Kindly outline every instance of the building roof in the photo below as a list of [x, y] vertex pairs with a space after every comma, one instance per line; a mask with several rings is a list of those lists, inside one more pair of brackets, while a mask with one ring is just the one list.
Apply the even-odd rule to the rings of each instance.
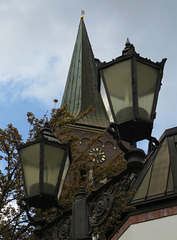
[[62, 105], [67, 103], [69, 112], [76, 116], [77, 116], [87, 110], [89, 106], [92, 106], [96, 109], [92, 112], [78, 122], [85, 125], [103, 127], [103, 128], [107, 127], [109, 123], [106, 111], [102, 101], [101, 95], [99, 91], [98, 78], [98, 73], [94, 57], [83, 18], [81, 18], [80, 22], [77, 36], [73, 53], [70, 66], [64, 93], [62, 101]]
[[158, 149], [152, 154], [146, 162], [145, 166], [137, 180], [135, 186], [134, 186], [137, 190], [135, 195], [131, 203], [137, 205], [145, 204], [149, 202], [166, 199], [177, 195], [177, 127], [175, 127], [165, 131], [160, 140], [160, 145]]

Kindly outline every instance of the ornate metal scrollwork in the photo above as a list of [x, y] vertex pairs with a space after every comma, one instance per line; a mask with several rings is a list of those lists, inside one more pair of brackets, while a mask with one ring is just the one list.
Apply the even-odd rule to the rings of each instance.
[[47, 228], [47, 229], [43, 231], [41, 240], [50, 240], [48, 239], [57, 240], [71, 240], [71, 228], [72, 230], [71, 223], [71, 216], [69, 216], [67, 217], [53, 225], [51, 226], [53, 227]]
[[[42, 240], [51, 240], [49, 239], [56, 240], [71, 240], [72, 230], [72, 220], [71, 213], [65, 213], [63, 217], [61, 216], [57, 219], [59, 220], [55, 222], [50, 226], [51, 222], [46, 225], [44, 224], [48, 223], [43, 219], [41, 219], [35, 220], [30, 214], [28, 203], [26, 199], [24, 198], [22, 198], [18, 203], [22, 209], [23, 208], [26, 212], [28, 217], [31, 222], [31, 225], [35, 226], [35, 234]], [[48, 227], [46, 228], [44, 227], [48, 225]]]
[[62, 240], [70, 240], [71, 238], [71, 217], [68, 217], [66, 218], [61, 222], [59, 230], [59, 239]]
[[123, 191], [126, 191], [130, 188], [131, 180], [129, 175], [126, 175], [126, 177], [125, 175], [119, 183], [120, 188], [121, 187]]
[[[113, 208], [116, 203], [116, 199], [118, 199], [122, 197], [126, 199], [127, 195], [127, 192], [130, 188], [131, 184], [135, 177], [128, 173], [129, 174], [124, 175], [119, 182], [115, 183], [109, 187], [109, 192], [103, 192], [101, 193], [97, 196], [92, 199], [89, 203], [89, 223], [91, 227], [91, 228], [100, 226], [107, 220], [110, 215]], [[116, 204], [117, 210], [117, 211], [121, 211], [117, 205]]]
[[91, 226], [91, 227], [95, 227], [99, 226], [104, 223], [107, 219], [113, 207], [115, 199], [115, 197], [109, 193], [101, 193], [94, 199], [90, 202], [89, 206], [89, 222]]
[[[112, 212], [114, 206], [116, 206], [116, 215], [122, 212], [121, 206], [119, 203], [120, 198], [125, 199], [125, 205], [128, 198], [127, 192], [130, 188], [132, 182], [136, 176], [126, 170], [122, 174], [112, 179], [100, 188], [88, 195], [82, 189], [77, 196], [75, 202], [74, 208], [67, 211], [61, 215], [51, 223], [50, 223], [43, 227], [40, 231], [40, 240], [72, 240], [72, 235], [76, 236], [80, 236], [80, 234], [85, 237], [82, 239], [91, 239], [91, 235], [93, 232], [93, 228], [103, 225], [110, 216], [114, 219], [114, 211]], [[85, 224], [85, 227], [79, 228], [78, 230], [78, 224]], [[79, 222], [81, 216], [85, 222]], [[72, 225], [72, 220], [76, 221], [74, 225]], [[76, 213], [79, 217], [77, 220]], [[85, 220], [84, 217], [88, 217]]]

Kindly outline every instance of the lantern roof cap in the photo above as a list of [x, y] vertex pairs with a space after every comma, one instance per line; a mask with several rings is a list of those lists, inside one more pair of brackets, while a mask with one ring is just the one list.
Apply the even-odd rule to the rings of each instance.
[[122, 50], [122, 55], [132, 55], [133, 54], [138, 55], [135, 50], [135, 49], [134, 45], [130, 43], [129, 38], [127, 38], [125, 45], [125, 47], [123, 51]]
[[119, 62], [123, 61], [132, 57], [135, 57], [135, 59], [141, 62], [152, 66], [155, 67], [163, 69], [167, 58], [163, 58], [160, 62], [155, 62], [148, 58], [143, 58], [145, 57], [140, 56], [140, 54], [135, 51], [135, 49], [134, 45], [130, 43], [129, 38], [127, 38], [125, 45], [125, 47], [122, 52], [122, 55], [108, 62], [104, 61], [105, 62], [100, 62], [97, 65], [99, 69], [103, 69], [118, 62]]
[[52, 133], [51, 128], [50, 128], [48, 120], [46, 118], [46, 121], [44, 125], [40, 131], [38, 135], [39, 138], [42, 137], [46, 138], [47, 140], [59, 143], [61, 143]]

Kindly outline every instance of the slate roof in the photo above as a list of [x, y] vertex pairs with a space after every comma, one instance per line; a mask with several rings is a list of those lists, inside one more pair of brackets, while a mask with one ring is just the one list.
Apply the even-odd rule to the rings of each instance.
[[92, 126], [101, 127], [106, 128], [109, 123], [106, 111], [104, 106], [102, 100], [99, 90], [98, 81], [98, 73], [94, 57], [83, 18], [81, 18], [80, 22], [77, 36], [73, 53], [70, 66], [64, 93], [62, 101], [62, 105], [67, 103], [68, 109], [75, 117], [87, 110], [89, 106], [92, 106], [96, 109], [91, 113], [78, 122], [81, 124]]

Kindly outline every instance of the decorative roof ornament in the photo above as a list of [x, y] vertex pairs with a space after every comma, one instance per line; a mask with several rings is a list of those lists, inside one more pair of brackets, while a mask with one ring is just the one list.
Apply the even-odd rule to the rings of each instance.
[[85, 15], [85, 12], [82, 8], [81, 13], [81, 18], [80, 16], [81, 19], [85, 17], [82, 15]]
[[122, 55], [126, 55], [137, 54], [135, 50], [135, 49], [134, 45], [130, 43], [129, 38], [127, 38], [127, 41], [126, 41], [124, 50], [122, 51]]

